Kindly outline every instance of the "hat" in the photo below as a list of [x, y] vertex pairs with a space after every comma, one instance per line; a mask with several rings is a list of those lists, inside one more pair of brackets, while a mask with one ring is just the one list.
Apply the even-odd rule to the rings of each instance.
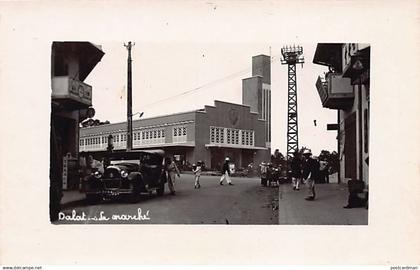
[[312, 155], [311, 150], [309, 149], [305, 149], [303, 153], [303, 155]]

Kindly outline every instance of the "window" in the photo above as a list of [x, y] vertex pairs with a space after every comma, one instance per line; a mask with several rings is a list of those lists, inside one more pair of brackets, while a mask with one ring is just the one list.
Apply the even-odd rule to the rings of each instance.
[[239, 130], [234, 130], [234, 144], [239, 144]]
[[254, 131], [250, 131], [250, 141], [249, 141], [251, 146], [255, 145], [254, 144]]
[[210, 142], [213, 143], [215, 142], [215, 127], [210, 127]]

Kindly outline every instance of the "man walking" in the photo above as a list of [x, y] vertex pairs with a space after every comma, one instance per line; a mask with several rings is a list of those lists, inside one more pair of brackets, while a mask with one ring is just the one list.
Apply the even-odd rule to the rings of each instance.
[[320, 163], [320, 178], [321, 182], [325, 183], [329, 183], [329, 165], [326, 157], [325, 157], [321, 159], [319, 163]]
[[202, 162], [200, 161], [198, 161], [196, 166], [193, 165], [193, 172], [195, 176], [195, 180], [194, 187], [195, 189], [199, 189], [201, 187], [200, 182], [200, 178], [202, 170]]
[[224, 178], [225, 179], [229, 185], [233, 185], [232, 183], [229, 174], [230, 176], [229, 159], [230, 161], [229, 157], [226, 157], [222, 169], [222, 176], [219, 183], [221, 184], [219, 185], [223, 185]]
[[303, 177], [306, 181], [308, 188], [308, 197], [304, 198], [307, 200], [312, 201], [314, 200], [316, 195], [315, 192], [315, 180], [317, 176], [318, 178], [319, 172], [319, 165], [318, 161], [317, 161], [311, 157], [312, 155], [310, 149], [305, 149], [303, 154], [304, 158], [303, 167]]
[[171, 195], [175, 195], [175, 175], [179, 175], [178, 176], [180, 179], [180, 174], [179, 170], [176, 165], [175, 161], [168, 157], [166, 160], [166, 167], [168, 179], [168, 185]]
[[299, 190], [300, 179], [302, 176], [302, 163], [301, 158], [298, 151], [296, 151], [293, 153], [293, 157], [291, 161], [291, 173], [293, 188], [293, 190]]

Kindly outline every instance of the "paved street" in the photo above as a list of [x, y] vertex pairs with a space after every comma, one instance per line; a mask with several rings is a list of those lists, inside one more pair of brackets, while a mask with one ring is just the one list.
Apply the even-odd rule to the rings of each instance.
[[[278, 204], [278, 188], [274, 187], [270, 188], [262, 187], [258, 178], [231, 178], [235, 186], [228, 186], [225, 182], [224, 186], [219, 186], [219, 176], [201, 176], [201, 189], [194, 189], [194, 182], [193, 175], [183, 174], [181, 179], [177, 178], [176, 187], [177, 192], [175, 196], [170, 195], [166, 186], [165, 196], [159, 197], [153, 195], [149, 197], [147, 196], [138, 203], [133, 204], [123, 201], [107, 201], [97, 205], [87, 205], [82, 199], [84, 195], [79, 194], [79, 200], [65, 204], [62, 212], [68, 216], [72, 216], [72, 210], [83, 220], [79, 221], [61, 221], [57, 223], [130, 223], [153, 224], [278, 224], [278, 213], [276, 205]], [[116, 214], [120, 216], [114, 218], [126, 218], [122, 215], [140, 216], [146, 217], [146, 211], [150, 211], [147, 216], [151, 220], [113, 220], [112, 216]], [[93, 219], [101, 217], [101, 211], [102, 215], [110, 219], [101, 221]], [[137, 213], [141, 208], [141, 215]]]
[[317, 197], [315, 201], [307, 201], [304, 199], [307, 195], [307, 188], [302, 184], [300, 191], [294, 191], [290, 185], [281, 185], [279, 189], [279, 224], [296, 225], [368, 225], [368, 210], [364, 208], [360, 208], [344, 209], [343, 206], [347, 204], [348, 193], [346, 185], [334, 184], [316, 184], [316, 191]]
[[[131, 204], [123, 200], [115, 201], [106, 201], [96, 205], [86, 205], [83, 194], [76, 191], [65, 192], [62, 202], [64, 214], [71, 218], [73, 209], [78, 217], [85, 213], [85, 219], [80, 221], [68, 220], [62, 220], [57, 223], [129, 223], [152, 224], [275, 224], [302, 225], [368, 225], [368, 210], [364, 208], [345, 209], [341, 208], [347, 203], [347, 186], [336, 184], [316, 184], [317, 199], [311, 202], [304, 200], [307, 194], [306, 186], [302, 185], [300, 191], [294, 191], [289, 184], [283, 184], [278, 187], [261, 187], [259, 179], [233, 177], [234, 186], [218, 185], [219, 176], [201, 176], [201, 189], [193, 189], [193, 174], [183, 174], [176, 184], [177, 195], [171, 196], [167, 188], [164, 197], [146, 196], [138, 203]], [[123, 219], [130, 215], [136, 217], [146, 217], [147, 211], [149, 212], [146, 219], [128, 221]], [[110, 220], [94, 220], [101, 216], [101, 212]], [[118, 215], [113, 220], [113, 215]]]

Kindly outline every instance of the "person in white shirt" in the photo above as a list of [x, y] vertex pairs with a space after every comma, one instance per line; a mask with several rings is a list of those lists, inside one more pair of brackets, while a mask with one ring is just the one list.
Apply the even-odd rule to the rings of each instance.
[[201, 186], [199, 180], [201, 175], [202, 169], [202, 162], [200, 161], [198, 161], [196, 166], [193, 170], [193, 171], [195, 175], [195, 182], [194, 187], [195, 189], [199, 189]]

